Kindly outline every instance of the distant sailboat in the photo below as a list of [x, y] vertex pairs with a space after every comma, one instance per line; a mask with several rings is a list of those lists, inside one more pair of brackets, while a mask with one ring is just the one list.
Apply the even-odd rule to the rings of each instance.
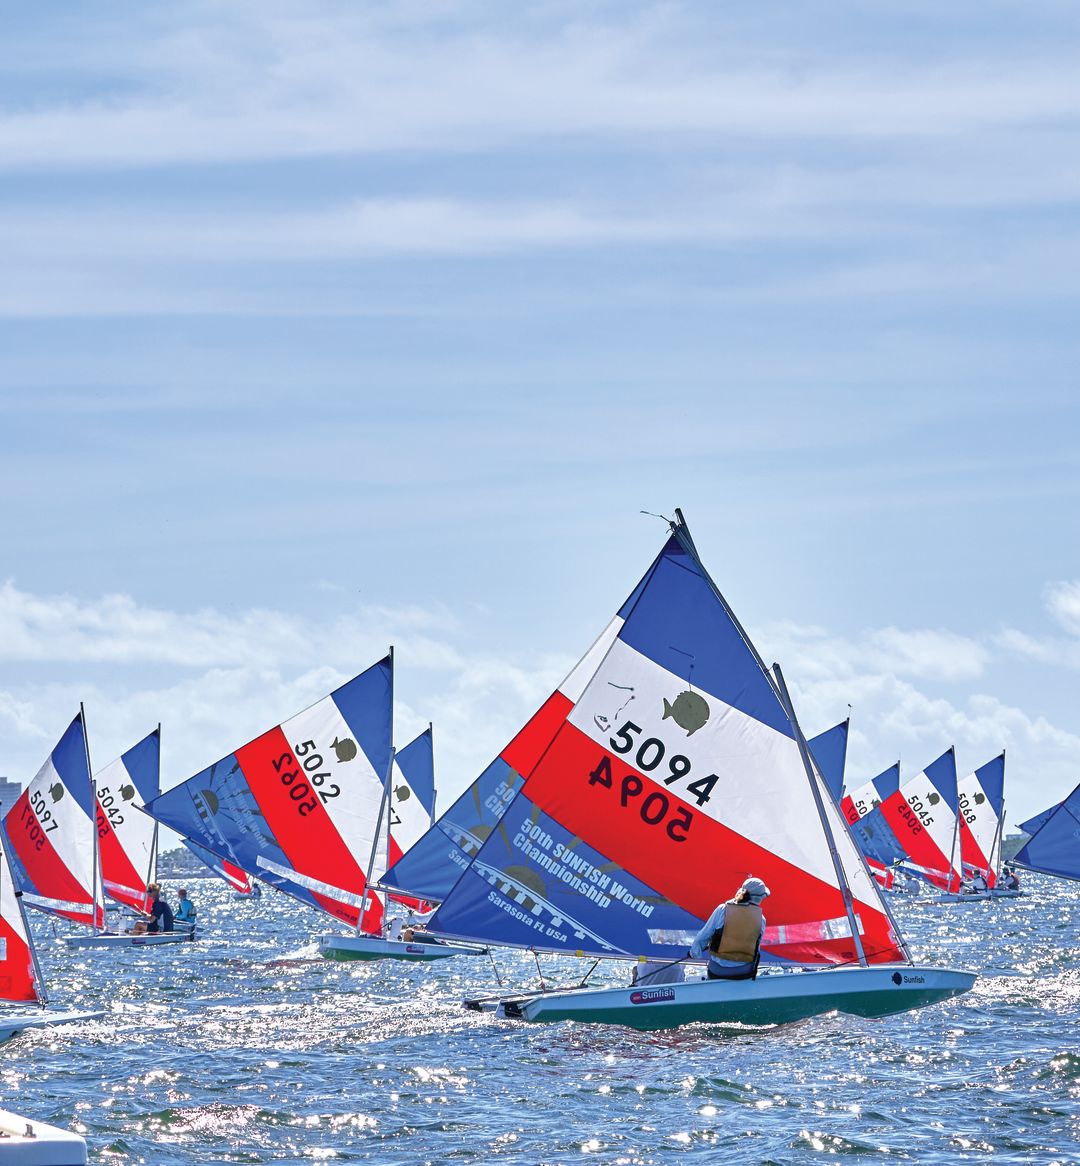
[[1005, 756], [1003, 751], [999, 756], [964, 777], [958, 784], [958, 798], [961, 856], [966, 873], [979, 873], [985, 879], [989, 893], [997, 886], [1001, 861], [1002, 830], [1004, 817], [1004, 778]]
[[1067, 797], [1047, 814], [1038, 816], [1038, 825], [1033, 835], [1012, 860], [1014, 864], [1033, 871], [1067, 879], [1080, 880], [1080, 784]]
[[506, 1015], [530, 1021], [574, 1019], [661, 1029], [697, 1020], [774, 1024], [838, 1009], [872, 1017], [903, 1011], [968, 991], [976, 977], [969, 973], [913, 965], [832, 799], [815, 770], [777, 667], [768, 672], [702, 565], [678, 510], [666, 545], [616, 617], [573, 699], [559, 698], [543, 726], [543, 743], [517, 771], [525, 780], [431, 920], [431, 931], [454, 938], [590, 956], [679, 962], [710, 911], [752, 873], [772, 886], [762, 959], [804, 965], [834, 965], [801, 975], [764, 975], [753, 981], [701, 980], [644, 988], [575, 989], [503, 998], [500, 1005]]
[[[37, 961], [32, 936], [21, 905], [22, 893], [17, 890], [9, 861], [10, 843], [0, 830], [0, 1003], [0, 1042], [24, 1029], [102, 1017], [105, 1012], [51, 1012], [43, 1006], [48, 1003], [44, 981]], [[17, 1007], [28, 1003], [41, 1005], [35, 1012]], [[33, 841], [30, 829], [24, 833]]]
[[259, 879], [352, 928], [384, 956], [422, 960], [429, 945], [394, 943], [380, 938], [385, 904], [370, 885], [372, 858], [385, 818], [386, 794], [393, 759], [392, 734], [393, 661], [391, 654], [313, 705], [275, 727], [149, 803], [145, 809], [161, 823]]

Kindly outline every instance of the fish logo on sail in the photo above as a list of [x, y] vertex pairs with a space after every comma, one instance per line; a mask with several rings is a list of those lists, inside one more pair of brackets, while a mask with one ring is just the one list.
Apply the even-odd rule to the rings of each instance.
[[331, 746], [335, 752], [337, 760], [340, 763], [351, 761], [357, 756], [358, 749], [356, 744], [351, 738], [346, 738], [342, 740], [335, 738]]
[[702, 696], [690, 690], [685, 690], [676, 697], [674, 701], [663, 700], [664, 710], [663, 719], [672, 718], [678, 726], [686, 731], [688, 737], [707, 724], [710, 716], [710, 708]]
[[119, 792], [123, 801], [127, 802], [134, 799], [136, 792], [134, 787], [128, 783], [120, 787]]
[[974, 800], [977, 805], [981, 805], [985, 803], [986, 797], [984, 793], [980, 792], [976, 792], [974, 795]]
[[61, 782], [57, 782], [49, 787], [49, 792], [54, 803], [58, 803], [64, 797], [64, 787]]
[[931, 806], [935, 806], [942, 800], [939, 794], [935, 792], [930, 792], [927, 796], [927, 801]]
[[395, 795], [399, 802], [403, 802], [407, 800], [411, 797], [411, 791], [407, 785], [401, 785], [394, 788]]

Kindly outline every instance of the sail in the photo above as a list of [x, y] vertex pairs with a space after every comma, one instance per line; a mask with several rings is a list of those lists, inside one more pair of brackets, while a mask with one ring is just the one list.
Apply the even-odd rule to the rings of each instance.
[[958, 795], [954, 751], [950, 748], [922, 771], [901, 781], [899, 789], [883, 801], [880, 808], [881, 814], [914, 871], [935, 885], [953, 893], [960, 888], [961, 874], [958, 838]]
[[1013, 859], [1014, 863], [1028, 869], [1060, 877], [1080, 880], [1080, 785], [1064, 801], [1058, 805]]
[[[387, 657], [315, 704], [148, 803], [146, 810], [157, 820], [247, 872], [346, 923], [356, 927], [367, 884], [365, 871], [374, 847], [391, 756], [392, 712], [392, 656]], [[363, 927], [378, 931], [382, 914], [381, 900], [368, 894]]]
[[93, 926], [103, 926], [104, 903], [98, 869], [93, 789], [90, 774], [82, 711], [76, 716], [27, 789], [23, 792], [3, 820], [9, 843], [8, 853], [18, 887], [23, 893], [23, 902], [72, 921]]
[[[432, 728], [427, 729], [395, 754], [389, 793], [386, 843], [381, 867], [390, 867], [424, 836], [431, 826], [435, 799], [433, 746]], [[424, 905], [421, 899], [409, 896], [394, 895], [394, 900], [419, 911]]]
[[849, 719], [810, 739], [807, 743], [833, 800], [839, 803], [841, 801], [844, 782], [849, 725]]
[[501, 753], [431, 827], [382, 877], [380, 885], [405, 891], [432, 902], [442, 900], [477, 853], [524, 783], [522, 774], [530, 771], [548, 745], [592, 676], [622, 624], [621, 617], [614, 618], [554, 692]]
[[841, 799], [841, 809], [847, 821], [853, 825], [883, 803], [887, 798], [899, 789], [900, 777], [900, 765], [898, 761], [868, 782], [860, 785]]
[[157, 824], [138, 808], [158, 795], [160, 775], [160, 729], [155, 730], [94, 777], [97, 800], [96, 816], [102, 877], [105, 891], [112, 899], [141, 911], [149, 910], [148, 885], [153, 881], [156, 856]]
[[595, 664], [576, 702], [566, 701], [547, 748], [526, 767], [514, 766], [527, 779], [434, 916], [430, 930], [456, 936], [547, 950], [678, 959], [715, 906], [729, 897], [751, 873], [772, 887], [763, 952], [770, 957], [809, 963], [835, 963], [858, 959], [837, 866], [849, 888], [867, 957], [878, 962], [904, 958], [878, 891], [822, 782], [808, 773], [798, 729], [789, 717], [778, 689], [700, 563], [681, 517], [660, 554], [618, 615], [617, 632]]
[[1000, 857], [1004, 804], [1004, 752], [958, 782], [958, 798], [961, 857], [964, 867], [984, 874], [989, 888], [995, 887]]
[[1059, 807], [1063, 803], [1056, 803], [1031, 818], [1019, 823], [1018, 829], [1028, 835], [1034, 835]]
[[39, 991], [31, 935], [21, 908], [7, 854], [7, 846], [0, 831], [0, 1000], [15, 1002], [36, 1001], [44, 1003], [44, 993]]
[[239, 894], [251, 894], [254, 883], [251, 875], [197, 843], [185, 838], [181, 840], [186, 848]]

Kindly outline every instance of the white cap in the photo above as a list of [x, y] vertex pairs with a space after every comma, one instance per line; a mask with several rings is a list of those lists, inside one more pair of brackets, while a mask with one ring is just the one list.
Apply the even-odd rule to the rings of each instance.
[[771, 893], [769, 889], [761, 879], [754, 877], [750, 877], [745, 880], [739, 892], [745, 892], [747, 897], [755, 903], [759, 903]]

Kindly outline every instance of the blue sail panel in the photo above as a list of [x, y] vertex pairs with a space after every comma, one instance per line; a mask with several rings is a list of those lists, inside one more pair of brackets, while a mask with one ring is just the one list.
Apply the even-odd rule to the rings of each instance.
[[1004, 800], [1004, 785], [1005, 755], [1003, 753], [975, 770], [975, 775], [984, 794], [996, 817], [1000, 819], [1003, 810]]
[[412, 792], [419, 800], [430, 818], [434, 816], [435, 804], [435, 794], [433, 740], [432, 731], [430, 727], [395, 754], [396, 761], [407, 781]]
[[954, 816], [958, 814], [958, 787], [954, 752], [952, 747], [922, 770], [930, 780], [942, 799], [952, 811]]
[[900, 783], [900, 765], [897, 761], [872, 780], [879, 801], [883, 802], [894, 793], [898, 791]]
[[1018, 829], [1029, 835], [1034, 835], [1053, 814], [1059, 807], [1061, 803], [1057, 803], [1018, 825]]
[[1033, 837], [1022, 847], [1013, 860], [1015, 864], [1039, 872], [1080, 881], [1080, 785], [1072, 792], [1046, 819]]
[[836, 802], [841, 800], [844, 783], [849, 724], [846, 720], [809, 740], [808, 745], [826, 785]]
[[156, 728], [154, 731], [123, 754], [121, 759], [139, 795], [140, 800], [144, 805], [158, 795], [160, 775], [160, 732]]
[[403, 891], [420, 898], [435, 902], [444, 899], [492, 831], [522, 785], [523, 779], [509, 764], [497, 757], [481, 775], [428, 831], [380, 880], [383, 886]]
[[701, 921], [626, 872], [542, 812], [524, 793], [519, 794], [479, 855], [457, 883], [452, 900], [440, 906], [429, 925], [432, 931], [483, 939], [494, 934], [510, 945], [569, 952], [588, 951], [595, 954], [646, 956], [673, 961], [683, 957]]
[[906, 853], [899, 843], [894, 833], [881, 812], [880, 807], [876, 807], [856, 822], [850, 824], [851, 833], [860, 849], [866, 857], [875, 859], [880, 863], [887, 866], [906, 858]]

